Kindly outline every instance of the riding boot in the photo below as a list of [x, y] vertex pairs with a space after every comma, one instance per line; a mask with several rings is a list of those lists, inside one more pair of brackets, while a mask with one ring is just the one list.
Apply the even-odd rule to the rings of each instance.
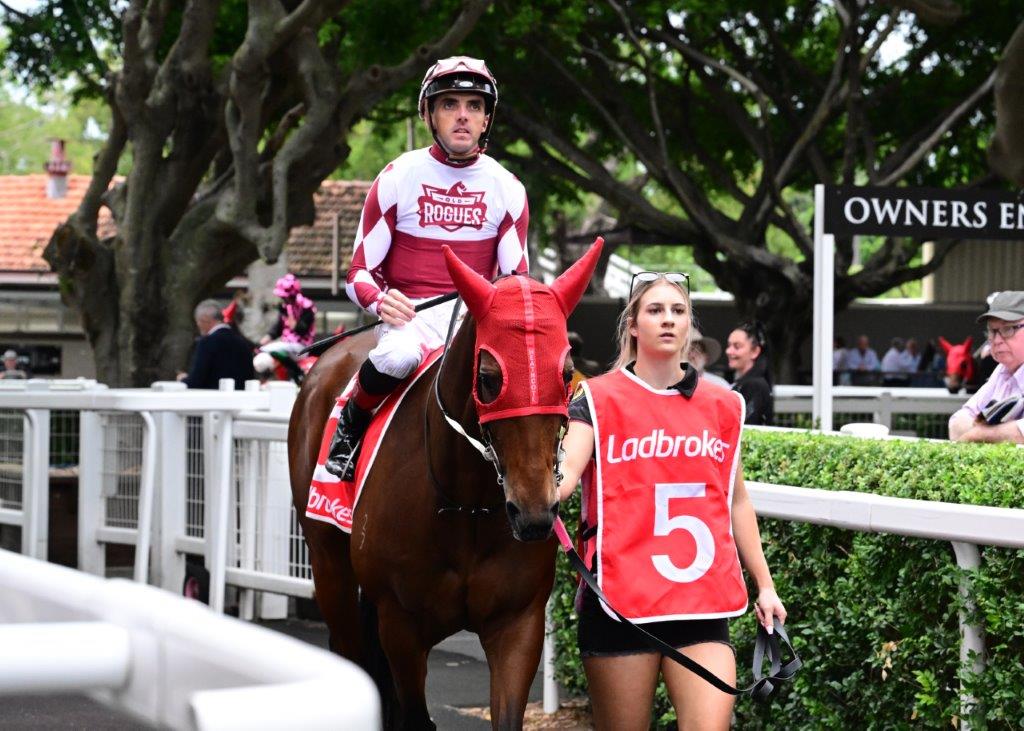
[[336, 430], [329, 447], [329, 455], [324, 465], [326, 470], [343, 481], [350, 482], [354, 481], [356, 463], [361, 439], [372, 417], [372, 413], [360, 408], [351, 397], [346, 403], [339, 417]]

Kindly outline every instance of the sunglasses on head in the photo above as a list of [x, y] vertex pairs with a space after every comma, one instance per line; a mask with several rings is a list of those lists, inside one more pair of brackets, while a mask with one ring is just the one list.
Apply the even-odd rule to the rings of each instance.
[[681, 272], [663, 272], [641, 271], [636, 273], [632, 276], [629, 292], [629, 298], [631, 298], [637, 282], [653, 282], [659, 279], [664, 279], [671, 283], [685, 286], [688, 297], [690, 292], [689, 283], [689, 275]]

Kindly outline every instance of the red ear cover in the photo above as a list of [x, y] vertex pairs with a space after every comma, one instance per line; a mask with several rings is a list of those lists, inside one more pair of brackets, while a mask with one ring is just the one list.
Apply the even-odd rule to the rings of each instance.
[[604, 241], [603, 237], [597, 237], [591, 247], [583, 256], [552, 283], [551, 289], [563, 313], [567, 317], [573, 311], [586, 290], [598, 262]]
[[485, 279], [458, 258], [448, 246], [442, 246], [447, 268], [455, 286], [470, 312], [476, 320], [480, 321], [489, 310], [496, 290], [493, 284]]

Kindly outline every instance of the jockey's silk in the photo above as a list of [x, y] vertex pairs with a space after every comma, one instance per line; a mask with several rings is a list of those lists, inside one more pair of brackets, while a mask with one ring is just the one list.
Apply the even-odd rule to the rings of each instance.
[[314, 304], [311, 300], [300, 293], [291, 301], [282, 301], [281, 325], [282, 331], [279, 339], [285, 342], [300, 344], [305, 347], [313, 343], [315, 336], [315, 326], [311, 326], [305, 334], [300, 334], [287, 324], [287, 318], [297, 321], [305, 311], [311, 310], [315, 313], [316, 309]]
[[364, 203], [345, 288], [351, 300], [376, 316], [382, 292], [396, 288], [411, 299], [427, 299], [446, 293], [452, 289], [441, 246], [448, 245], [475, 271], [490, 280], [496, 272], [528, 271], [527, 251], [528, 205], [524, 186], [495, 160], [484, 154], [468, 166], [447, 165], [444, 154], [436, 146], [407, 152], [388, 164], [375, 180]]
[[584, 520], [599, 527], [595, 538], [587, 542], [585, 559], [590, 566], [596, 551], [598, 582], [616, 609], [629, 619], [641, 622], [737, 616], [746, 610], [747, 594], [732, 533], [731, 506], [744, 411], [741, 395], [701, 381], [688, 401], [675, 389], [657, 391], [623, 368], [584, 382], [595, 430], [595, 457], [584, 477]]

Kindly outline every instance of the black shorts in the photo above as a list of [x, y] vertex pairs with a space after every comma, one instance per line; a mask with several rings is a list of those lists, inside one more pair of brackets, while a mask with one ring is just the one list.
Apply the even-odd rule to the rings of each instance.
[[[624, 623], [612, 618], [605, 612], [593, 591], [585, 587], [577, 630], [578, 646], [582, 657], [616, 656], [657, 652], [634, 630]], [[678, 620], [644, 623], [642, 628], [675, 648], [708, 642], [722, 643], [732, 648], [729, 638], [728, 622], [726, 618]]]

